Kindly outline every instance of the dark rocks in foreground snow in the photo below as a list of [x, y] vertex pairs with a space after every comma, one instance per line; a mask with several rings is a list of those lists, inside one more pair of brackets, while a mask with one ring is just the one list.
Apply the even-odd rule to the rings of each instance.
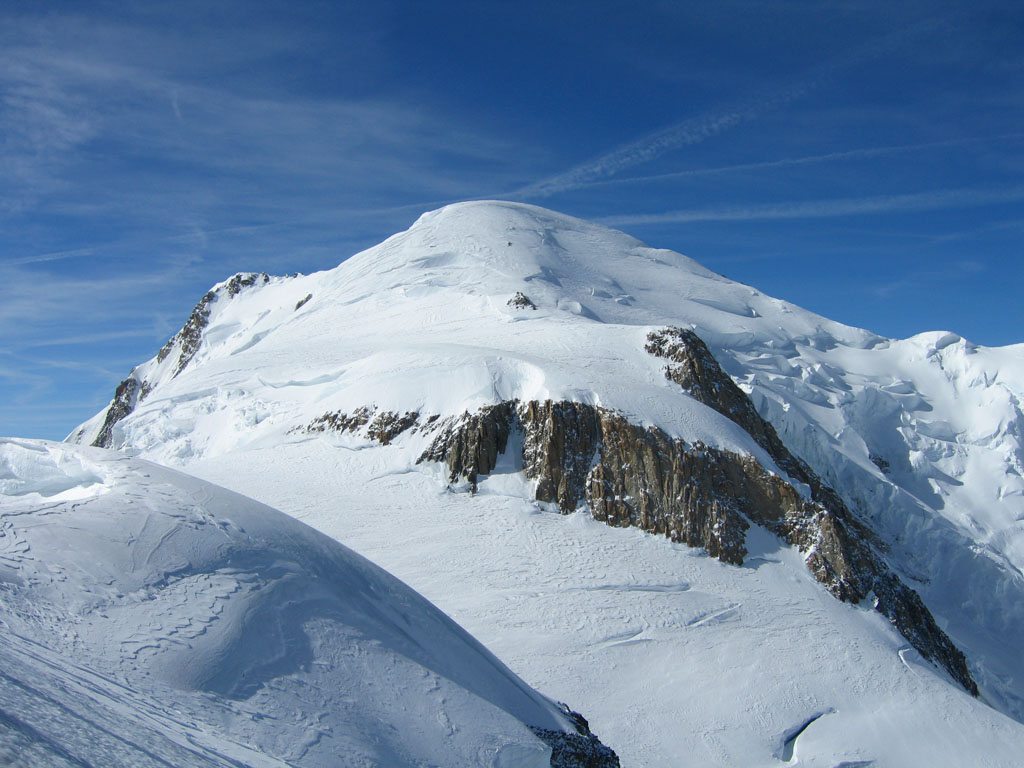
[[560, 703], [561, 709], [573, 724], [576, 730], [575, 734], [562, 731], [556, 731], [531, 726], [531, 731], [552, 748], [550, 764], [553, 768], [620, 768], [619, 758], [613, 750], [606, 746], [590, 731], [589, 724], [584, 716], [572, 710], [565, 703]]
[[532, 727], [532, 732], [552, 749], [550, 764], [552, 768], [619, 768], [620, 764], [619, 758], [613, 750], [600, 742], [593, 734], [583, 735]]
[[507, 302], [507, 306], [516, 309], [529, 309], [536, 310], [537, 308], [533, 301], [520, 291], [517, 291], [511, 299]]

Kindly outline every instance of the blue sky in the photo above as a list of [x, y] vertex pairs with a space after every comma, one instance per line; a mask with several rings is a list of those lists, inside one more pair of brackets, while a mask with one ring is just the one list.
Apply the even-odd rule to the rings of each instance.
[[411, 223], [422, 212], [459, 199], [498, 197], [526, 201], [615, 225], [652, 244], [681, 251], [718, 272], [842, 321], [895, 337], [948, 328], [984, 345], [1024, 342], [1024, 6], [1013, 2], [576, 2], [292, 3], [0, 3], [0, 433], [59, 438], [107, 403], [117, 382], [176, 331], [207, 287], [241, 269], [282, 273], [325, 269]]

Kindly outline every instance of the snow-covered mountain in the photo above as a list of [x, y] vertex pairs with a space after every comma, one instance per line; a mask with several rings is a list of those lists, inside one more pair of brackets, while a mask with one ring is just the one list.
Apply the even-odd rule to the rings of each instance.
[[[4, 766], [398, 766], [411, 765], [480, 766], [619, 765], [599, 742], [580, 733], [581, 719], [535, 692], [453, 622], [411, 589], [342, 545], [273, 509], [179, 472], [105, 450], [10, 439], [0, 441], [0, 760]], [[589, 755], [593, 762], [568, 759], [573, 752]]]
[[1013, 765], [1024, 743], [1024, 664], [1014, 645], [1024, 634], [1024, 416], [1024, 345], [983, 349], [947, 332], [893, 340], [833, 322], [715, 274], [680, 254], [653, 249], [623, 234], [537, 207], [477, 201], [425, 214], [411, 228], [325, 272], [306, 276], [235, 275], [202, 298], [180, 333], [120, 385], [110, 406], [72, 434], [71, 441], [126, 449], [231, 487], [287, 511], [353, 547], [413, 585], [481, 639], [531, 684], [580, 707], [627, 764], [677, 765], [684, 754], [700, 765], [771, 765], [798, 759], [802, 765]]

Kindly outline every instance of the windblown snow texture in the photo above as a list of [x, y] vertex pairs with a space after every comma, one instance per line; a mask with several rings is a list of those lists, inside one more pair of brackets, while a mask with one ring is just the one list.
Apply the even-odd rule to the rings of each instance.
[[[98, 449], [7, 439], [0, 442], [0, 763], [5, 765], [206, 766], [410, 766], [427, 764], [473, 766], [618, 766], [615, 754], [580, 726], [581, 717], [536, 693], [451, 620], [404, 584], [333, 540], [264, 505], [178, 472]], [[555, 759], [573, 744], [575, 757]]]

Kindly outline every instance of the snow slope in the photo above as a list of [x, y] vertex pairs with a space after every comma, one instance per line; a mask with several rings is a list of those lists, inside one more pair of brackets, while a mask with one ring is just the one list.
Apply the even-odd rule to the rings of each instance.
[[[929, 668], [915, 666], [901, 638], [868, 613], [836, 602], [807, 580], [797, 553], [765, 543], [765, 561], [756, 568], [730, 568], [652, 537], [534, 513], [531, 489], [512, 471], [486, 481], [494, 491], [473, 497], [447, 493], [440, 469], [415, 464], [427, 436], [407, 433], [386, 447], [357, 436], [309, 436], [303, 428], [323, 414], [363, 408], [444, 417], [503, 400], [567, 399], [600, 405], [684, 439], [750, 455], [777, 472], [760, 447], [730, 420], [682, 394], [643, 347], [648, 331], [670, 325], [693, 327], [795, 453], [807, 461], [890, 545], [889, 558], [967, 655], [985, 701], [1018, 720], [1024, 717], [1024, 663], [1012, 643], [1024, 634], [1023, 346], [987, 350], [945, 332], [894, 341], [828, 320], [715, 274], [685, 256], [645, 246], [627, 235], [532, 206], [482, 202], [455, 205], [424, 215], [411, 228], [325, 272], [292, 278], [254, 279], [233, 294], [228, 282], [214, 289], [198, 335], [181, 335], [131, 374], [109, 442], [212, 479], [273, 504], [352, 545], [424, 592], [505, 656], [526, 679], [594, 711], [595, 728], [630, 762], [673, 766], [681, 754], [704, 755], [696, 764], [770, 764], [779, 739], [818, 712], [835, 709], [800, 735], [794, 751], [803, 765], [858, 760], [905, 766], [909, 754], [931, 754], [934, 764], [1009, 764], [1022, 726], [952, 690]], [[70, 437], [86, 444], [100, 436], [110, 413], [104, 411]], [[952, 717], [999, 736], [985, 742], [943, 726]], [[881, 741], [889, 723], [923, 737]], [[509, 305], [517, 291], [526, 294], [537, 310]], [[583, 607], [562, 613], [570, 597]], [[521, 562], [533, 550], [540, 564]], [[594, 662], [606, 669], [592, 680]]]
[[181, 473], [106, 451], [43, 442], [3, 439], [0, 450], [0, 765], [212, 765], [293, 766], [382, 765], [548, 766], [551, 750], [529, 727], [574, 732], [570, 721], [556, 705], [535, 692], [458, 626], [408, 587], [335, 541], [266, 506]]

